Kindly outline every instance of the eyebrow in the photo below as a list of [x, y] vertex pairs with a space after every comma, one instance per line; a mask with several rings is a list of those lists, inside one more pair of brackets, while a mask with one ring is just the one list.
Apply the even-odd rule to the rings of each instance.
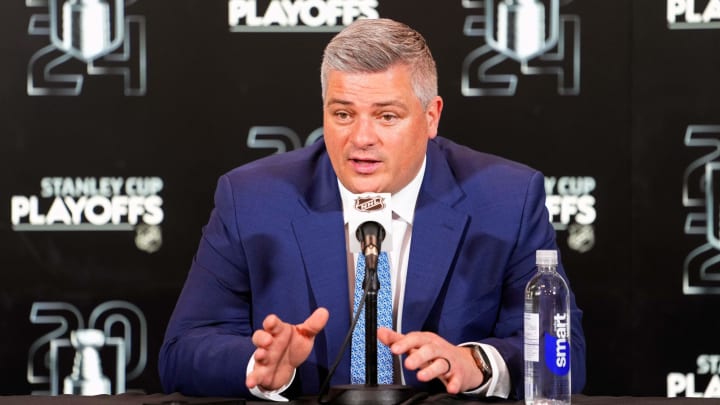
[[[405, 103], [399, 101], [395, 101], [391, 100], [392, 101], [377, 102], [372, 104], [373, 107], [381, 107], [394, 106], [402, 108], [407, 109], [407, 107]], [[337, 98], [332, 98], [327, 101], [327, 105], [335, 104], [348, 105], [354, 105], [354, 103], [350, 101]]]

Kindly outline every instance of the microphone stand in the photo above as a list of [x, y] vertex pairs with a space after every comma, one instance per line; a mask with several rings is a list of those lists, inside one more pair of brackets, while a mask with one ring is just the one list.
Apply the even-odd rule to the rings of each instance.
[[377, 380], [377, 296], [379, 289], [379, 281], [377, 275], [377, 255], [373, 258], [366, 257], [366, 271], [362, 286], [366, 290], [365, 303], [365, 332], [366, 381], [364, 385], [356, 384], [342, 385], [331, 388], [327, 399], [321, 399], [320, 403], [336, 405], [386, 405], [411, 404], [427, 397], [428, 393], [416, 391], [413, 387], [397, 384], [386, 384], [378, 385]]
[[376, 269], [366, 265], [366, 271], [363, 286], [367, 291], [365, 306], [365, 349], [366, 367], [365, 372], [366, 376], [365, 383], [367, 387], [376, 387], [377, 385], [377, 299], [379, 288], [379, 282]]

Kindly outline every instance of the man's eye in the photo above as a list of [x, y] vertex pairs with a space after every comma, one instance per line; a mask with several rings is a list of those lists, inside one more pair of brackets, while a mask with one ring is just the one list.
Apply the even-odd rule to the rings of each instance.
[[381, 120], [388, 122], [391, 122], [397, 119], [397, 116], [394, 114], [387, 113], [381, 115]]
[[347, 112], [341, 111], [335, 113], [336, 117], [342, 120], [345, 120], [349, 118], [350, 116]]

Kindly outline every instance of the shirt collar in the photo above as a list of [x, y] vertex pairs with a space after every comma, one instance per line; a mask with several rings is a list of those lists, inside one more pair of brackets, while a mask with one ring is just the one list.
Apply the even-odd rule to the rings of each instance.
[[[392, 212], [398, 216], [409, 224], [413, 224], [416, 203], [424, 176], [426, 164], [426, 157], [424, 157], [422, 164], [418, 172], [412, 180], [407, 185], [397, 192], [391, 195]], [[346, 189], [338, 178], [338, 185], [341, 196], [343, 207], [353, 206], [356, 197], [361, 194], [355, 194]], [[347, 217], [344, 222], [347, 224]]]

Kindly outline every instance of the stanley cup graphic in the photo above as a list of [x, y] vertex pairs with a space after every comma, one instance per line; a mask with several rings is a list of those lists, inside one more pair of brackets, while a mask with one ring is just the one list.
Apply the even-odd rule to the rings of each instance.
[[557, 44], [559, 35], [559, 22], [560, 18], [559, 5], [560, 0], [485, 0], [485, 23], [484, 34], [488, 43], [494, 50], [520, 62], [524, 63], [548, 51]]
[[102, 369], [98, 350], [105, 345], [105, 336], [102, 330], [94, 329], [79, 329], [71, 332], [71, 342], [76, 351], [72, 373], [64, 379], [64, 386], [63, 393], [75, 395], [92, 395], [111, 394], [111, 385], [108, 378], [102, 374]]
[[62, 43], [64, 49], [76, 49], [84, 60], [91, 60], [105, 52], [111, 46], [110, 19], [110, 8], [108, 3], [103, 0], [69, 0], [62, 7]]
[[514, 51], [520, 60], [525, 60], [534, 55], [541, 53], [544, 49], [546, 40], [545, 13], [545, 6], [538, 0], [503, 0], [498, 6], [497, 29], [497, 42], [500, 47]]
[[125, 18], [124, 14], [125, 0], [49, 0], [51, 42], [58, 49], [82, 61], [89, 63], [114, 51], [123, 43], [125, 34]]
[[509, 58], [519, 63], [520, 75], [547, 75], [556, 77], [558, 95], [578, 95], [580, 87], [580, 18], [575, 15], [560, 15], [560, 6], [569, 4], [574, 0], [463, 0], [463, 7], [472, 10], [477, 10], [477, 14], [467, 16], [463, 30], [466, 37], [481, 37], [481, 44], [467, 55], [463, 61], [461, 86], [463, 95], [468, 97], [481, 96], [513, 96], [516, 92], [519, 81], [519, 75], [508, 71], [505, 66], [500, 66]]
[[[74, 395], [91, 395], [112, 394], [120, 394], [126, 392], [126, 381], [131, 381], [139, 377], [145, 369], [147, 362], [147, 322], [143, 313], [139, 307], [127, 301], [114, 300], [99, 304], [91, 313], [86, 323], [79, 309], [72, 304], [64, 302], [34, 302], [31, 310], [30, 319], [33, 324], [55, 325], [53, 329], [32, 343], [28, 355], [28, 383], [45, 385], [49, 390], [33, 390], [33, 395], [58, 395], [62, 393]], [[104, 375], [102, 363], [106, 363], [106, 368], [108, 376]], [[71, 372], [69, 368], [70, 358], [74, 358]]]
[[[89, 75], [100, 76], [119, 76], [123, 77], [124, 93], [129, 96], [144, 96], [147, 89], [147, 68], [146, 21], [143, 15], [126, 15], [126, 8], [139, 0], [26, 0], [27, 6], [35, 8], [47, 5], [48, 15], [41, 11], [30, 16], [27, 34], [42, 37], [49, 37], [50, 44], [39, 49], [32, 56], [28, 64], [26, 82], [27, 94], [31, 96], [80, 96], [85, 80]], [[82, 67], [76, 60], [87, 65]]]

